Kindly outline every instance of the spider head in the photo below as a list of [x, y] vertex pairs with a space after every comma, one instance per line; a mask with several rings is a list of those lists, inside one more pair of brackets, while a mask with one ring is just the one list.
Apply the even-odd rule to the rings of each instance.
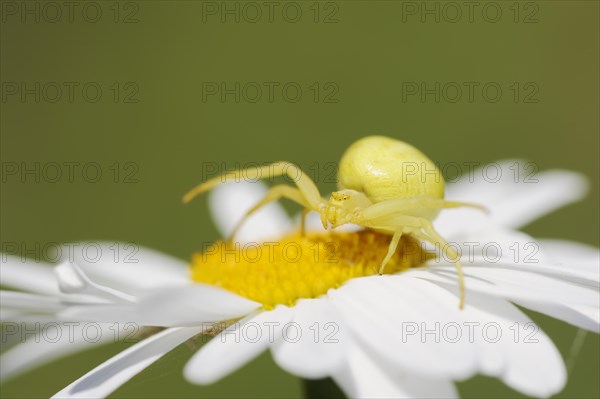
[[326, 207], [321, 210], [321, 220], [323, 225], [326, 230], [329, 223], [333, 228], [351, 222], [356, 211], [370, 205], [370, 202], [363, 193], [352, 190], [341, 190], [332, 193]]

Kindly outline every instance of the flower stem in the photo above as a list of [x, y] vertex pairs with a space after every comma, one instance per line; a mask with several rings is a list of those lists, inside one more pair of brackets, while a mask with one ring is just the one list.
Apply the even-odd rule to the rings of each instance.
[[303, 379], [304, 391], [304, 397], [308, 399], [324, 398], [333, 399], [346, 399], [346, 397], [339, 387], [335, 383], [330, 377], [325, 379], [313, 380]]

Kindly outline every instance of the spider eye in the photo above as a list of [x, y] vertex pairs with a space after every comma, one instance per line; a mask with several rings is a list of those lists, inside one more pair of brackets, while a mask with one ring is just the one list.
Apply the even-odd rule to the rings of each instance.
[[344, 201], [349, 199], [350, 197], [350, 195], [337, 192], [333, 192], [331, 195], [331, 198], [336, 201]]

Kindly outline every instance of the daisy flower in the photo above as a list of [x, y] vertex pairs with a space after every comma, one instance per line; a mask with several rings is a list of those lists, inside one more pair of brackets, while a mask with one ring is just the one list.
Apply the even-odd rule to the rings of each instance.
[[[253, 215], [238, 233], [236, 246], [214, 243], [193, 256], [190, 264], [145, 248], [137, 253], [138, 263], [118, 264], [109, 256], [92, 263], [80, 256], [51, 268], [4, 255], [1, 271], [2, 284], [25, 292], [2, 291], [2, 320], [55, 320], [60, 329], [70, 322], [94, 322], [106, 329], [114, 323], [161, 327], [160, 332], [140, 341], [92, 370], [56, 394], [58, 398], [105, 397], [175, 347], [201, 334], [217, 334], [194, 354], [182, 371], [191, 383], [210, 384], [226, 376], [268, 349], [280, 368], [305, 379], [333, 378], [348, 397], [457, 397], [454, 382], [480, 374], [496, 377], [512, 388], [530, 396], [548, 397], [560, 391], [566, 383], [565, 365], [553, 342], [516, 305], [531, 309], [596, 333], [600, 332], [599, 253], [596, 248], [561, 240], [535, 240], [516, 229], [547, 213], [581, 198], [586, 192], [586, 181], [578, 174], [557, 170], [540, 173], [535, 184], [514, 181], [512, 174], [490, 182], [481, 172], [447, 186], [447, 199], [479, 203], [490, 209], [490, 216], [468, 209], [443, 211], [434, 226], [449, 242], [461, 248], [467, 294], [464, 308], [460, 310], [457, 274], [453, 263], [408, 236], [381, 276], [376, 273], [390, 238], [368, 230], [353, 231], [296, 233], [298, 220], [289, 220], [280, 205], [271, 204]], [[218, 186], [211, 194], [210, 203], [217, 226], [226, 237], [240, 219], [267, 191], [262, 184], [240, 183]], [[1, 376], [7, 378], [35, 365], [34, 357], [47, 362], [69, 351], [85, 349], [85, 342], [51, 343], [28, 340], [5, 351], [1, 358]], [[505, 171], [514, 161], [497, 164]], [[308, 227], [320, 222], [309, 217]]]

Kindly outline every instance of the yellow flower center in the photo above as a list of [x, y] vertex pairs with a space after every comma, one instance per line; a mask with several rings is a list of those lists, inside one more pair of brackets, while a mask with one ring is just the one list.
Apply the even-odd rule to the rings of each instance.
[[[378, 273], [380, 265], [387, 252], [391, 236], [367, 230], [353, 233], [314, 233], [303, 235], [297, 233], [286, 236], [275, 242], [250, 243], [246, 244], [218, 242], [207, 248], [204, 253], [193, 254], [191, 276], [194, 281], [218, 286], [247, 298], [263, 304], [266, 309], [270, 309], [279, 304], [291, 306], [300, 298], [316, 298], [326, 293], [329, 289], [339, 287], [348, 279], [373, 275]], [[432, 256], [424, 251], [418, 241], [409, 236], [403, 236], [396, 252], [384, 269], [384, 274], [393, 274], [421, 264]]]

